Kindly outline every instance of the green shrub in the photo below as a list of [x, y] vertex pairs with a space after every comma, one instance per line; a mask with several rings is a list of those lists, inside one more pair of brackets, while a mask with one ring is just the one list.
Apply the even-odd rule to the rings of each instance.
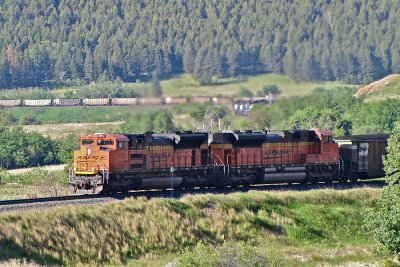
[[251, 97], [249, 98], [253, 97], [253, 93], [247, 88], [240, 88], [240, 89], [238, 93], [238, 97]]
[[391, 135], [388, 142], [388, 154], [384, 161], [385, 166], [386, 178], [389, 184], [384, 189], [381, 195], [381, 198], [375, 210], [371, 210], [366, 216], [365, 221], [365, 229], [373, 235], [374, 237], [381, 245], [378, 251], [381, 256], [387, 258], [396, 258], [400, 261], [400, 177], [400, 122], [398, 122], [395, 129]]

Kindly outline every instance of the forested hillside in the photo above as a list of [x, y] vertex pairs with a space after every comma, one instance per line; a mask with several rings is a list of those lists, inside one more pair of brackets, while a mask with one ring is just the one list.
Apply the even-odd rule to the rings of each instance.
[[329, 80], [341, 79], [351, 82], [367, 82], [393, 72], [400, 72], [400, 36], [397, 29], [400, 24], [400, 0], [355, 0], [337, 1], [315, 0], [298, 1], [292, 0], [253, 1], [237, 0], [228, 1], [194, 0], [183, 1], [149, 0], [134, 1], [126, 0], [79, 1], [75, 0], [0, 0], [0, 88], [35, 86], [79, 80], [87, 82], [120, 79], [124, 81], [135, 81], [155, 70], [162, 74], [185, 72], [193, 74], [195, 78], [205, 84], [213, 82], [212, 76], [234, 76], [245, 73], [266, 72], [286, 73], [297, 79], [306, 80], [314, 79]]

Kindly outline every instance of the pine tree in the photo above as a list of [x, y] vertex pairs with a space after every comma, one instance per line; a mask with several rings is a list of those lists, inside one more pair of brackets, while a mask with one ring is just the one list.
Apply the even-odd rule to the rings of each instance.
[[4, 56], [0, 58], [0, 88], [9, 88], [10, 86], [10, 81], [11, 79], [10, 74], [10, 70], [9, 63], [6, 57], [5, 58]]
[[84, 66], [84, 77], [87, 82], [92, 82], [94, 79], [94, 73], [93, 62], [93, 58], [92, 53], [90, 49], [86, 49], [86, 54]]
[[193, 73], [194, 71], [194, 63], [195, 65], [194, 58], [195, 58], [194, 53], [191, 42], [190, 41], [186, 41], [184, 53], [183, 55], [183, 59], [184, 69], [186, 73]]

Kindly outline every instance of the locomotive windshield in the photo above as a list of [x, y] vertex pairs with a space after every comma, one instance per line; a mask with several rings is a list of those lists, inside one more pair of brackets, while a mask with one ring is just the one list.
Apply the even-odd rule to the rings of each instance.
[[93, 144], [93, 140], [91, 139], [82, 139], [82, 145], [88, 145]]
[[99, 140], [97, 141], [97, 145], [112, 145], [114, 144], [114, 140], [108, 139], [104, 139], [106, 140]]

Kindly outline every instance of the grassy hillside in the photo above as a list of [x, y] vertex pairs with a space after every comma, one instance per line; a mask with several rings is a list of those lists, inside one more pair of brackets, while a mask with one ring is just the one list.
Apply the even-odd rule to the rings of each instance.
[[[174, 76], [160, 81], [163, 91], [165, 97], [182, 96], [237, 96], [241, 88], [247, 88], [255, 94], [264, 86], [275, 84], [282, 90], [282, 96], [303, 95], [310, 93], [315, 87], [333, 88], [339, 86], [349, 86], [346, 84], [338, 81], [332, 82], [302, 82], [296, 81], [285, 75], [269, 73], [271, 74], [248, 75], [235, 78], [216, 79], [214, 85], [202, 85], [191, 76], [187, 74]], [[123, 91], [135, 91], [141, 95], [147, 95], [151, 84], [150, 82], [142, 82], [138, 83], [100, 83], [78, 86], [65, 87], [51, 90], [38, 88], [24, 89], [9, 89], [0, 91], [0, 98], [14, 99], [23, 98], [29, 99], [32, 98], [55, 98], [64, 97], [70, 95], [75, 95], [79, 96], [91, 91], [107, 91], [107, 88], [113, 87], [118, 88]]]
[[180, 200], [170, 199], [134, 199], [96, 206], [51, 208], [47, 210], [5, 214], [0, 214], [0, 260], [6, 261], [13, 258], [28, 258], [40, 263], [53, 264], [99, 264], [151, 266], [165, 264], [176, 257], [185, 266], [190, 266], [193, 261], [202, 266], [216, 266], [222, 256], [229, 257], [224, 251], [241, 250], [245, 261], [269, 262], [272, 266], [307, 266], [321, 264], [374, 263], [380, 262], [372, 253], [374, 243], [362, 229], [362, 214], [368, 208], [375, 206], [380, 190], [363, 188], [343, 191], [325, 190], [302, 192], [265, 192], [251, 191], [247, 193], [236, 193], [228, 195], [189, 195]]
[[165, 96], [180, 96], [195, 95], [232, 96], [236, 96], [241, 88], [247, 88], [255, 94], [264, 86], [275, 84], [282, 90], [282, 96], [304, 95], [310, 93], [314, 88], [318, 87], [333, 88], [339, 86], [348, 86], [341, 82], [299, 82], [294, 80], [288, 76], [277, 74], [258, 74], [260, 75], [248, 76], [243, 76], [239, 78], [230, 78], [217, 80], [215, 85], [202, 86], [189, 75], [181, 75], [161, 82]]
[[400, 74], [393, 74], [365, 86], [359, 89], [356, 96], [361, 96], [366, 98], [368, 100], [380, 100], [388, 98], [400, 98]]

